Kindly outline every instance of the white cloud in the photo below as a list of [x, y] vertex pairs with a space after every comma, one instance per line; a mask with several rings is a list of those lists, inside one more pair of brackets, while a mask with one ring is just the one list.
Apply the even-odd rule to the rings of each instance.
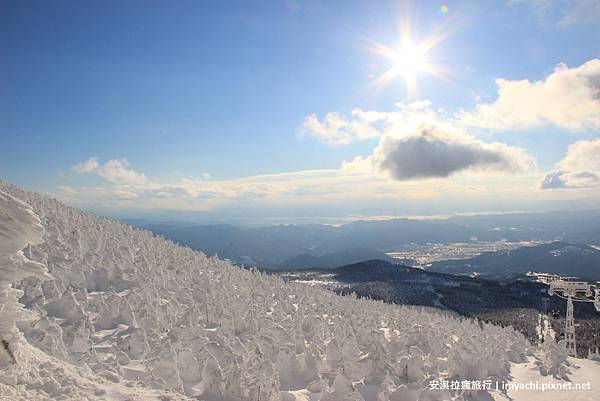
[[557, 165], [557, 170], [547, 173], [540, 183], [540, 189], [547, 189], [576, 188], [584, 188], [600, 186], [600, 139], [594, 140], [581, 140], [569, 146], [566, 156]]
[[81, 174], [94, 174], [113, 184], [102, 187], [84, 187], [75, 189], [62, 186], [57, 188], [56, 196], [69, 202], [80, 205], [106, 207], [123, 207], [157, 209], [173, 209], [206, 211], [237, 202], [241, 204], [266, 199], [275, 199], [293, 194], [300, 196], [326, 191], [327, 186], [320, 187], [321, 184], [315, 184], [321, 175], [337, 175], [337, 170], [305, 171], [257, 176], [231, 180], [211, 181], [208, 173], [204, 172], [195, 177], [181, 179], [171, 183], [160, 183], [148, 181], [145, 175], [131, 169], [125, 159], [110, 160], [104, 164], [98, 162], [97, 158], [93, 157], [72, 167], [72, 170]]
[[73, 170], [79, 173], [91, 173], [95, 171], [99, 166], [98, 159], [95, 157], [90, 157], [89, 159], [76, 165], [72, 167]]
[[142, 184], [146, 182], [146, 176], [142, 173], [137, 172], [129, 168], [129, 162], [125, 159], [114, 159], [110, 160], [103, 165], [101, 165], [96, 157], [92, 157], [87, 160], [72, 167], [73, 170], [79, 173], [86, 174], [95, 174], [112, 183], [119, 184]]
[[336, 112], [327, 113], [324, 119], [321, 122], [316, 115], [312, 114], [306, 117], [299, 131], [300, 136], [308, 135], [313, 136], [322, 142], [332, 145], [346, 145], [358, 141], [380, 136], [381, 132], [372, 126], [374, 116], [364, 112], [360, 109], [354, 109], [352, 112], [352, 118], [346, 119]]
[[139, 198], [139, 194], [136, 192], [136, 188], [134, 187], [130, 187], [123, 185], [118, 185], [114, 187], [112, 192], [115, 200], [130, 200]]
[[115, 159], [109, 161], [98, 169], [98, 175], [113, 183], [136, 184], [143, 184], [146, 180], [145, 175], [128, 168], [128, 163], [126, 159]]
[[600, 170], [600, 139], [594, 140], [581, 140], [569, 146], [567, 153], [564, 159], [560, 161], [558, 165], [561, 169], [573, 171], [576, 170]]
[[431, 104], [430, 100], [419, 100], [408, 104], [400, 102], [395, 104], [396, 109], [392, 111], [365, 110], [358, 108], [353, 109], [350, 117], [345, 117], [337, 112], [329, 112], [321, 122], [315, 114], [308, 115], [299, 130], [299, 136], [312, 136], [324, 143], [331, 145], [347, 145], [352, 143], [382, 136], [389, 131], [396, 131], [399, 127], [403, 130], [416, 126], [425, 121], [438, 118], [436, 113], [430, 109]]
[[558, 170], [546, 174], [540, 184], [540, 189], [556, 189], [579, 188], [587, 188], [600, 185], [600, 176], [594, 172], [588, 171], [581, 171], [571, 172]]
[[557, 65], [553, 72], [542, 81], [516, 80], [497, 79], [498, 97], [493, 103], [481, 103], [477, 105], [475, 110], [471, 112], [462, 112], [458, 117], [462, 125], [500, 130], [507, 130], [526, 129], [539, 126], [552, 125], [571, 131], [584, 131], [600, 129], [600, 59], [593, 59], [577, 67], [569, 68], [564, 64]]
[[[349, 181], [357, 182], [354, 178], [349, 179], [334, 168], [330, 170], [313, 170], [254, 176], [236, 179], [215, 181], [208, 180], [207, 173], [193, 178], [183, 178], [173, 183], [160, 183], [147, 181], [142, 183], [107, 185], [103, 187], [80, 187], [75, 189], [58, 186], [55, 196], [72, 204], [86, 207], [123, 208], [158, 210], [209, 211], [233, 205], [244, 207], [259, 203], [267, 205], [285, 201], [294, 203], [309, 199], [319, 202], [333, 194], [342, 192], [349, 193]], [[97, 174], [104, 165], [99, 165], [96, 169], [91, 170]]]
[[355, 157], [352, 161], [343, 161], [341, 168], [342, 173], [348, 175], [375, 174], [379, 174], [377, 167], [373, 161], [373, 156], [364, 157], [360, 155]]
[[387, 173], [396, 180], [405, 180], [438, 177], [447, 177], [458, 172], [466, 170], [490, 170], [508, 172], [526, 171], [532, 163], [532, 159], [528, 156], [524, 150], [498, 142], [487, 143], [462, 133], [448, 130], [433, 123], [418, 127], [412, 134], [398, 137], [390, 134], [384, 136], [373, 153], [371, 160], [379, 170]]

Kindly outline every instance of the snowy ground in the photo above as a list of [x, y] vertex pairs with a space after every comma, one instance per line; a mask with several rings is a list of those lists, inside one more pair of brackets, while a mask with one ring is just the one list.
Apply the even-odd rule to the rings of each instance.
[[[551, 376], [540, 376], [538, 364], [540, 359], [534, 357], [530, 357], [527, 363], [513, 365], [511, 369], [511, 374], [512, 378], [509, 383], [516, 385], [520, 383], [536, 383], [540, 388], [545, 385], [547, 390], [535, 389], [511, 389], [505, 392], [497, 391], [492, 392], [493, 399], [497, 401], [508, 401], [512, 400], [517, 401], [596, 401], [600, 400], [600, 362], [583, 359], [568, 358], [570, 365], [569, 381], [562, 380]], [[577, 384], [586, 386], [589, 382], [590, 389], [574, 389]], [[552, 386], [564, 386], [572, 385], [572, 389], [566, 389], [552, 388]]]
[[41, 195], [19, 190], [0, 181], [0, 335], [9, 348], [0, 347], [0, 400], [101, 400], [310, 401], [419, 401], [511, 399], [529, 401], [529, 393], [484, 391], [429, 390], [430, 379], [511, 381], [509, 382], [560, 380], [540, 375], [540, 367], [575, 382], [591, 381], [592, 390], [547, 396], [544, 400], [573, 399], [574, 395], [599, 400], [600, 370], [598, 362], [576, 361], [565, 371], [565, 349], [549, 341], [543, 349], [536, 349], [517, 331], [467, 319], [437, 309], [392, 305], [351, 296], [341, 297], [323, 289], [297, 283], [284, 283], [280, 278], [240, 268], [112, 220], [77, 211]]

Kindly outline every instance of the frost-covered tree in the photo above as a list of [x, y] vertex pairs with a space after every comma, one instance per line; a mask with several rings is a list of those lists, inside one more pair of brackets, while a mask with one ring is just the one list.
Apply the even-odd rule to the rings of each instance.
[[200, 396], [211, 397], [209, 396], [220, 398], [224, 396], [224, 389], [222, 373], [221, 369], [217, 361], [213, 356], [209, 356], [205, 362], [201, 375], [201, 379], [198, 390]]
[[540, 372], [544, 375], [552, 375], [566, 380], [568, 371], [568, 353], [564, 339], [556, 343], [553, 339], [549, 339], [544, 342], [541, 348], [543, 354], [540, 366]]
[[330, 390], [325, 392], [325, 394], [319, 399], [322, 401], [364, 401], [364, 399], [360, 393], [356, 389], [352, 382], [339, 371], [336, 375], [333, 383]]

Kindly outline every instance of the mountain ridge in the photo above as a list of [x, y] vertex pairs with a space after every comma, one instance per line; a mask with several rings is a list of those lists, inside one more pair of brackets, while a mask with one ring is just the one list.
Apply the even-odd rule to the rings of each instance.
[[218, 255], [239, 264], [264, 268], [278, 268], [283, 262], [303, 254], [309, 254], [317, 257], [336, 252], [343, 252], [356, 248], [365, 248], [389, 253], [411, 244], [422, 245], [440, 243], [467, 243], [503, 241], [515, 242], [528, 241], [552, 241], [559, 240], [600, 244], [600, 211], [583, 212], [524, 213], [486, 216], [457, 216], [442, 220], [420, 220], [404, 218], [385, 220], [361, 220], [337, 226], [313, 224], [293, 224], [257, 227], [243, 227], [231, 225], [167, 224], [154, 224], [146, 222], [140, 226], [172, 240], [204, 252], [209, 255]]

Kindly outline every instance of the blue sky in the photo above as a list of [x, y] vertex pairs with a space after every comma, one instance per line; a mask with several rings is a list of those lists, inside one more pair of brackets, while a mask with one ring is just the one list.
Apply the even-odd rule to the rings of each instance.
[[[279, 216], [420, 214], [493, 210], [545, 209], [567, 206], [588, 207], [598, 199], [599, 144], [598, 67], [592, 62], [600, 56], [600, 2], [596, 0], [438, 1], [421, 2], [393, 1], [297, 1], [254, 2], [210, 1], [141, 2], [4, 1], [0, 6], [0, 178], [27, 188], [51, 193], [73, 205], [113, 215], [214, 216], [255, 215], [259, 218]], [[444, 38], [423, 56], [444, 75], [443, 79], [419, 68], [415, 71], [416, 90], [410, 91], [401, 73], [378, 87], [373, 82], [397, 62], [372, 51], [375, 42], [396, 50], [408, 27], [415, 49], [432, 37]], [[450, 146], [442, 155], [461, 152], [435, 170], [430, 164], [406, 166], [406, 151], [426, 163], [432, 144]], [[531, 119], [516, 116], [506, 105], [518, 105], [510, 96], [518, 96]], [[482, 198], [471, 203], [460, 199], [467, 181]], [[505, 102], [499, 102], [498, 77], [509, 82]], [[351, 112], [356, 109], [378, 113], [375, 123]], [[326, 122], [328, 113], [338, 113], [340, 125], [334, 127]], [[406, 105], [427, 99], [426, 107], [413, 108]], [[573, 96], [562, 104], [561, 89]], [[527, 79], [533, 86], [521, 88], [516, 83]], [[583, 141], [570, 155], [568, 146]], [[581, 113], [567, 112], [581, 103]], [[575, 166], [583, 153], [590, 159]], [[341, 130], [350, 136], [339, 144]], [[360, 133], [370, 123], [371, 134]], [[563, 73], [554, 75], [562, 62]]]

